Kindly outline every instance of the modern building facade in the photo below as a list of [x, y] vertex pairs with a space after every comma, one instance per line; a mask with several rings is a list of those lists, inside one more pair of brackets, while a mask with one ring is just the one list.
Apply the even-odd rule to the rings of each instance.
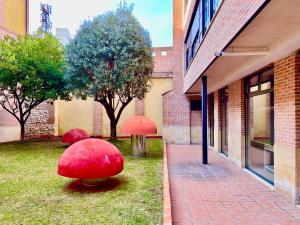
[[[174, 89], [168, 96], [164, 95], [164, 136], [168, 143], [175, 143], [188, 144], [193, 143], [193, 125], [195, 120], [199, 121], [198, 125], [207, 124], [207, 137], [205, 127], [200, 142], [208, 145], [212, 149], [224, 155], [241, 167], [246, 169], [273, 185], [276, 190], [299, 205], [300, 183], [300, 113], [299, 109], [300, 93], [300, 18], [299, 14], [300, 2], [296, 0], [287, 1], [283, 0], [272, 1], [268, 0], [174, 0], [174, 48], [177, 52], [178, 77], [174, 79]], [[195, 99], [199, 99], [203, 102], [207, 102], [195, 116], [193, 109], [200, 107], [194, 104]], [[208, 119], [201, 122], [201, 114]]]
[[[27, 32], [28, 26], [28, 2], [25, 0], [0, 0], [0, 39], [7, 35], [14, 37], [18, 35], [23, 35]], [[10, 114], [0, 107], [0, 141], [8, 141], [15, 140], [19, 139], [20, 134], [20, 130], [18, 122]]]

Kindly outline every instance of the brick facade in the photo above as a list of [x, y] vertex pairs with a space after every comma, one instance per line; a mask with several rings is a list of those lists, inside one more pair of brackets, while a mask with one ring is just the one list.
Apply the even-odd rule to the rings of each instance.
[[237, 164], [242, 167], [244, 167], [245, 157], [244, 151], [245, 147], [245, 130], [244, 126], [245, 112], [245, 99], [244, 80], [243, 79], [234, 82], [228, 85], [228, 131], [229, 129], [228, 136], [228, 148], [230, 149], [229, 153], [229, 157]]
[[274, 95], [275, 133], [275, 189], [280, 192], [297, 204], [300, 204], [300, 156], [299, 152], [300, 144], [300, 107], [299, 109], [300, 101], [300, 56], [299, 51], [291, 54], [287, 57], [279, 61], [274, 63], [274, 70], [275, 74], [274, 79]]
[[[215, 58], [215, 53], [222, 51], [225, 47], [231, 40], [249, 20], [256, 12], [265, 2], [265, 0], [225, 0], [222, 4], [208, 29], [208, 30], [204, 37], [203, 41], [199, 46], [197, 54], [193, 60], [193, 62], [186, 73], [184, 83], [184, 91], [187, 91], [190, 87], [198, 78]], [[184, 32], [186, 32], [190, 22], [190, 16], [186, 21], [184, 28]]]
[[[186, 125], [185, 120], [190, 120], [190, 129], [191, 143], [194, 143], [193, 136], [193, 128], [201, 126], [200, 117], [196, 112], [186, 112], [189, 108], [180, 95], [182, 93], [194, 94], [201, 89], [199, 79], [201, 75], [206, 75], [208, 79], [208, 92], [213, 91], [214, 99], [214, 150], [221, 152], [221, 105], [219, 87], [228, 85], [228, 158], [240, 167], [246, 167], [246, 117], [245, 106], [246, 102], [244, 77], [256, 72], [261, 68], [274, 64], [274, 153], [274, 189], [298, 205], [300, 202], [300, 156], [299, 152], [300, 146], [300, 57], [299, 51], [293, 53], [299, 46], [292, 45], [286, 50], [283, 43], [275, 42], [282, 45], [282, 52], [277, 54], [272, 60], [278, 62], [264, 61], [264, 57], [258, 58], [261, 62], [258, 67], [246, 69], [242, 66], [248, 67], [241, 56], [231, 57], [231, 60], [225, 57], [214, 61], [216, 58], [215, 53], [225, 50], [226, 46], [231, 43], [230, 47], [254, 45], [260, 43], [253, 34], [257, 24], [265, 19], [275, 17], [275, 12], [280, 4], [284, 5], [284, 1], [279, 1], [275, 4], [270, 4], [265, 0], [227, 0], [222, 2], [208, 28], [186, 73], [183, 72], [184, 39], [191, 24], [191, 19], [195, 5], [197, 1], [193, 0], [188, 1], [186, 12], [182, 15], [179, 9], [185, 1], [174, 1], [174, 54], [182, 68], [182, 75], [175, 69], [178, 73], [174, 73], [174, 90], [164, 95], [164, 110], [165, 124], [181, 132], [180, 127]], [[271, 144], [266, 142], [258, 150], [263, 163], [262, 170], [270, 169], [266, 163], [266, 151], [273, 151], [272, 147], [268, 149], [273, 143], [273, 132], [271, 128], [273, 121], [270, 117], [273, 111], [269, 109], [264, 121], [269, 121], [266, 126], [268, 127], [262, 136], [256, 136], [256, 139], [270, 137]], [[255, 129], [254, 120], [254, 110], [249, 108], [248, 115], [252, 131]], [[235, 60], [242, 63], [232, 70], [220, 64], [234, 62]], [[270, 44], [264, 41], [260, 42], [272, 49], [274, 41], [270, 38]], [[289, 28], [299, 31], [295, 24], [289, 21]], [[256, 110], [261, 112], [267, 107], [258, 105]], [[290, 41], [284, 32], [280, 38]], [[255, 140], [248, 141], [255, 148]], [[270, 105], [270, 99], [266, 99], [266, 105]], [[182, 26], [178, 25], [183, 17]], [[249, 65], [252, 59], [252, 55], [249, 59]], [[247, 34], [254, 38], [248, 38]], [[172, 107], [168, 108], [169, 103]]]
[[221, 151], [221, 120], [220, 113], [221, 115], [220, 99], [220, 95], [219, 91], [217, 91], [213, 93], [214, 95], [214, 150], [220, 153]]
[[55, 135], [55, 115], [54, 110], [55, 112], [54, 104], [49, 104], [51, 103], [44, 102], [32, 110], [31, 114], [25, 125], [25, 137], [28, 138], [40, 138], [51, 137]]
[[154, 68], [153, 72], [156, 73], [171, 73], [172, 71], [172, 47], [153, 47], [152, 50], [154, 62]]
[[163, 133], [165, 140], [169, 143], [173, 143], [190, 144], [190, 105], [188, 97], [184, 95], [183, 90], [183, 73], [184, 75], [183, 67], [184, 63], [183, 56], [184, 48], [182, 44], [184, 40], [183, 33], [183, 18], [184, 4], [182, 0], [173, 0], [173, 36], [172, 61], [173, 83], [173, 91], [163, 94], [163, 125], [164, 123]]
[[96, 102], [94, 102], [94, 135], [97, 136], [102, 136], [103, 134], [103, 110], [105, 110], [101, 104], [102, 103]]

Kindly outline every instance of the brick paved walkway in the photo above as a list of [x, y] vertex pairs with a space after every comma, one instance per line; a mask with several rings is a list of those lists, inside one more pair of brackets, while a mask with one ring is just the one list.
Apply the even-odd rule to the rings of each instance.
[[173, 223], [179, 225], [179, 224], [190, 225], [208, 225], [212, 224], [217, 225], [271, 225], [300, 224], [300, 209], [296, 209], [296, 207], [274, 191], [268, 186], [259, 181], [246, 172], [236, 166], [228, 160], [219, 155], [213, 151], [209, 151], [209, 160], [210, 164], [205, 166], [201, 164], [200, 146], [190, 145], [190, 146], [168, 145], [168, 159]]

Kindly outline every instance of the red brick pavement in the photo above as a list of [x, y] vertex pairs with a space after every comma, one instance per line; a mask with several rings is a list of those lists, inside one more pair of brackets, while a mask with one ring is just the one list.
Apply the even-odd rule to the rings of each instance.
[[178, 225], [272, 225], [292, 225], [300, 224], [300, 210], [265, 184], [259, 181], [249, 174], [235, 165], [231, 162], [213, 151], [209, 151], [209, 165], [202, 165], [201, 160], [201, 150], [200, 146], [192, 145], [168, 145], [167, 149], [168, 153], [168, 164], [171, 196], [172, 214], [173, 224]]

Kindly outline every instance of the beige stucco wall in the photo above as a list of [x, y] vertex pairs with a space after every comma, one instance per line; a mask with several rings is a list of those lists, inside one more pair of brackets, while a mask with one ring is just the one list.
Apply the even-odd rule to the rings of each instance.
[[191, 130], [190, 126], [169, 126], [165, 125], [163, 128], [163, 138], [169, 142], [166, 143], [171, 144], [191, 144], [191, 139], [190, 141], [191, 134]]
[[[74, 99], [70, 102], [60, 101], [55, 101], [55, 135], [60, 136], [64, 134], [68, 130], [74, 128], [80, 128], [84, 129], [90, 133], [91, 135], [95, 135], [94, 130], [95, 125], [94, 122], [94, 106], [95, 102], [91, 98], [86, 101]], [[144, 100], [144, 107], [145, 116], [154, 121], [157, 126], [158, 130], [158, 134], [156, 135], [162, 136], [163, 111], [162, 104], [162, 94], [168, 90], [172, 89], [172, 78], [152, 78], [151, 80], [152, 84], [150, 92], [146, 96]], [[135, 115], [135, 101], [133, 100], [124, 110], [119, 121], [117, 128], [117, 134], [121, 136], [120, 131], [120, 127], [124, 121], [130, 117]], [[102, 136], [106, 137], [110, 135], [110, 121], [104, 108], [103, 109], [103, 117]]]
[[17, 34], [24, 35], [26, 32], [26, 0], [5, 0], [4, 3], [4, 27], [9, 30], [12, 31]]
[[144, 110], [145, 116], [153, 121], [156, 125], [158, 129], [158, 134], [156, 135], [162, 136], [163, 116], [163, 107], [162, 94], [172, 89], [172, 79], [170, 78], [153, 78], [151, 79], [152, 85], [150, 92], [146, 95], [144, 105]]
[[71, 101], [67, 102], [59, 100], [55, 102], [55, 134], [59, 136], [63, 135], [67, 130], [74, 128], [81, 128], [85, 130], [90, 134], [93, 135], [94, 131], [94, 103], [93, 99], [89, 99], [85, 100], [87, 101], [74, 99]]

